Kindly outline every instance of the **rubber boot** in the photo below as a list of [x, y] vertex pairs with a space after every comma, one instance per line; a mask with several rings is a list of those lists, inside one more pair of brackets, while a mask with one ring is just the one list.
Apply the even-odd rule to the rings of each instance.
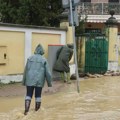
[[35, 105], [35, 111], [38, 111], [40, 109], [41, 103], [42, 102], [36, 102]]
[[70, 84], [71, 84], [70, 75], [70, 73], [66, 73], [67, 75], [67, 83]]
[[64, 72], [61, 72], [61, 77], [64, 82], [66, 82], [65, 76]]
[[25, 100], [25, 108], [24, 115], [27, 115], [28, 112], [30, 107], [31, 100]]

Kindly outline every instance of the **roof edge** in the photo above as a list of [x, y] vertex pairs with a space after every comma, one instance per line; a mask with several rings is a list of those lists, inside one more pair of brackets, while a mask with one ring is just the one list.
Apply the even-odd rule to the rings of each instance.
[[0, 26], [4, 26], [7, 27], [5, 26], [10, 27], [15, 27], [26, 28], [30, 29], [29, 28], [39, 29], [43, 29], [52, 30], [50, 29], [55, 30], [60, 30], [67, 31], [67, 28], [53, 27], [43, 26], [29, 25], [16, 24], [6, 23], [1, 23], [0, 21]]

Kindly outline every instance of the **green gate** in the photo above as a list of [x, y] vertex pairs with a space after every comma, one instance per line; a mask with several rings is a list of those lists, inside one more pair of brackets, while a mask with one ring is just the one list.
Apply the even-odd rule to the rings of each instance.
[[94, 39], [88, 37], [85, 44], [85, 72], [94, 73], [105, 73], [107, 71], [108, 65], [108, 42], [105, 38], [104, 36], [96, 36], [98, 37], [94, 37]]

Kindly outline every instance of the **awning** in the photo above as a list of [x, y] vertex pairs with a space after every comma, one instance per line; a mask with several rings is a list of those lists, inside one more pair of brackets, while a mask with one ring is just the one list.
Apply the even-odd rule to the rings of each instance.
[[[105, 23], [106, 21], [107, 20], [112, 16], [108, 15], [87, 15], [87, 22], [96, 23]], [[120, 15], [114, 15], [114, 16], [119, 23], [120, 23]], [[85, 15], [81, 15], [81, 19], [84, 19], [85, 17]]]

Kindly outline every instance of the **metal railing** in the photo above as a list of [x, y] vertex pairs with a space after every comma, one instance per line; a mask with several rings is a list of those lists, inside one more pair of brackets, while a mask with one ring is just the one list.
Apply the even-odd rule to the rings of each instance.
[[108, 15], [110, 10], [112, 10], [110, 9], [114, 10], [116, 15], [120, 15], [120, 3], [88, 3], [84, 2], [86, 3], [80, 3], [78, 6], [78, 12], [79, 14], [92, 15]]

